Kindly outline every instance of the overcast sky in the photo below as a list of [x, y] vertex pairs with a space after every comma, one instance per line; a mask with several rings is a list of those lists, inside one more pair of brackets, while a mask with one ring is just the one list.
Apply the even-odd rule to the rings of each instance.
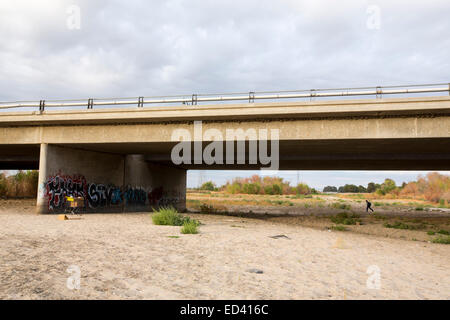
[[[186, 1], [106, 1], [17, 0], [0, 2], [0, 101], [35, 99], [144, 96], [154, 95], [321, 88], [420, 83], [450, 82], [450, 0], [333, 1], [316, 0], [306, 1], [287, 0], [223, 1], [192, 0]], [[333, 176], [330, 172], [315, 172], [314, 177], [323, 177], [324, 181]], [[379, 178], [376, 173], [371, 173], [368, 179]], [[362, 173], [350, 173], [359, 179]], [[77, 16], [78, 8], [80, 12], [79, 27]], [[191, 172], [189, 184], [193, 181]]]

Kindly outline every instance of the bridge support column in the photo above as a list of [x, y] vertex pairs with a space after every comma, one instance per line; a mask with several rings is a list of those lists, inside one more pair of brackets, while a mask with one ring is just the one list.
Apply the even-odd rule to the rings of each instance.
[[185, 210], [186, 170], [156, 165], [146, 162], [143, 156], [137, 155], [121, 155], [90, 151], [53, 145], [42, 144], [41, 149], [39, 169], [39, 183], [37, 201], [37, 213], [59, 213], [63, 211], [66, 205], [65, 196], [70, 195], [84, 197], [86, 206], [88, 212], [115, 212], [150, 211], [152, 207], [156, 207], [164, 205], [172, 205], [179, 210]]
[[46, 213], [48, 209], [47, 208], [48, 206], [45, 199], [45, 185], [47, 174], [47, 159], [48, 145], [43, 142], [40, 146], [39, 170], [38, 183], [37, 202], [36, 206], [37, 210], [37, 213]]

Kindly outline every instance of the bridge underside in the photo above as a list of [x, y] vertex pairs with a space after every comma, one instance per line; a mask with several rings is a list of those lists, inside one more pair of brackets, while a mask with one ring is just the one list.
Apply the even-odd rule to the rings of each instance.
[[[42, 212], [57, 211], [64, 207], [63, 197], [68, 194], [82, 195], [86, 200], [86, 206], [93, 211], [107, 211], [148, 210], [153, 206], [171, 204], [182, 210], [185, 206], [186, 169], [249, 170], [269, 166], [279, 159], [279, 165], [270, 168], [284, 170], [450, 170], [450, 97], [427, 98], [313, 102], [277, 104], [271, 103], [238, 105], [165, 107], [104, 110], [25, 112], [4, 114], [0, 119], [0, 169], [39, 169], [38, 209]], [[183, 132], [181, 140], [206, 142], [191, 144], [191, 160], [204, 149], [209, 150], [211, 141], [233, 141], [236, 152], [225, 165], [219, 162], [209, 165], [204, 162], [174, 164], [171, 158], [173, 148], [179, 140], [178, 132]], [[279, 141], [278, 159], [272, 149], [265, 153], [270, 165], [250, 163], [249, 148], [256, 140], [259, 148], [265, 139], [269, 139], [268, 147], [275, 141]], [[218, 151], [227, 154], [228, 143], [219, 142], [211, 158], [227, 159]], [[236, 141], [248, 141], [240, 154]], [[243, 134], [238, 136], [239, 129]]]
[[[319, 140], [279, 141], [279, 170], [450, 170], [450, 139], [444, 138], [415, 138], [413, 139], [385, 139]], [[176, 143], [146, 142], [148, 143], [119, 143], [59, 144], [59, 146], [82, 150], [99, 152], [118, 155], [142, 155], [146, 162], [172, 167], [178, 167], [185, 170], [194, 169], [206, 170], [210, 169], [221, 170], [244, 170], [261, 169], [261, 164], [250, 164], [248, 152], [249, 146], [247, 141], [245, 148], [245, 163], [238, 164], [236, 158], [233, 164], [188, 164], [174, 165], [171, 160], [171, 150]], [[0, 169], [4, 170], [13, 169], [39, 169], [39, 163], [40, 145], [1, 145], [0, 150]], [[226, 155], [227, 148], [224, 142], [223, 151]], [[192, 154], [191, 159], [193, 159], [194, 146], [191, 146]], [[209, 143], [203, 142], [203, 148]]]

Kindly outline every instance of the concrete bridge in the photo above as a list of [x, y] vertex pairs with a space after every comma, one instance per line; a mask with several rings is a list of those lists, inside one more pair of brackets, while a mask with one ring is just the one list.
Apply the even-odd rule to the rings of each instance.
[[[261, 130], [279, 130], [279, 169], [300, 170], [450, 170], [450, 96], [430, 97], [294, 102], [277, 102], [234, 104], [199, 105], [141, 108], [1, 112], [0, 117], [0, 169], [39, 169], [38, 211], [43, 213], [60, 211], [64, 203], [63, 196], [68, 193], [83, 195], [91, 211], [119, 211], [148, 210], [151, 206], [172, 204], [182, 210], [185, 206], [186, 169], [260, 169], [261, 163], [251, 163], [249, 149], [253, 137], [244, 135], [253, 129], [257, 134]], [[224, 155], [230, 148], [229, 141], [245, 141], [245, 151], [236, 154], [230, 163], [190, 163], [174, 164], [171, 158], [171, 150], [177, 143], [172, 136], [178, 128], [190, 133], [193, 140], [192, 154], [199, 145], [203, 151], [216, 137], [202, 135], [210, 129], [221, 138]], [[243, 130], [244, 136], [227, 137], [227, 130]], [[200, 120], [202, 133], [195, 132], [199, 124]]]

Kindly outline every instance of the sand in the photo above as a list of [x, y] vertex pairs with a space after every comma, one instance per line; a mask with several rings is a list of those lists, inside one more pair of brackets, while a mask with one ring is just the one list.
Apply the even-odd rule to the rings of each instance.
[[[32, 204], [20, 201], [20, 205], [0, 205], [0, 299], [450, 299], [450, 245], [408, 241], [350, 233], [321, 230], [254, 219], [222, 216], [190, 215], [204, 222], [198, 235], [182, 235], [179, 227], [153, 225], [148, 214], [88, 214], [77, 220], [60, 221], [53, 215], [34, 215]], [[78, 266], [81, 272], [80, 289], [67, 288], [68, 266]], [[380, 289], [367, 288], [368, 270], [380, 269]], [[250, 268], [262, 270], [262, 274], [249, 272]], [[287, 237], [270, 238], [277, 235], [284, 235]]]

